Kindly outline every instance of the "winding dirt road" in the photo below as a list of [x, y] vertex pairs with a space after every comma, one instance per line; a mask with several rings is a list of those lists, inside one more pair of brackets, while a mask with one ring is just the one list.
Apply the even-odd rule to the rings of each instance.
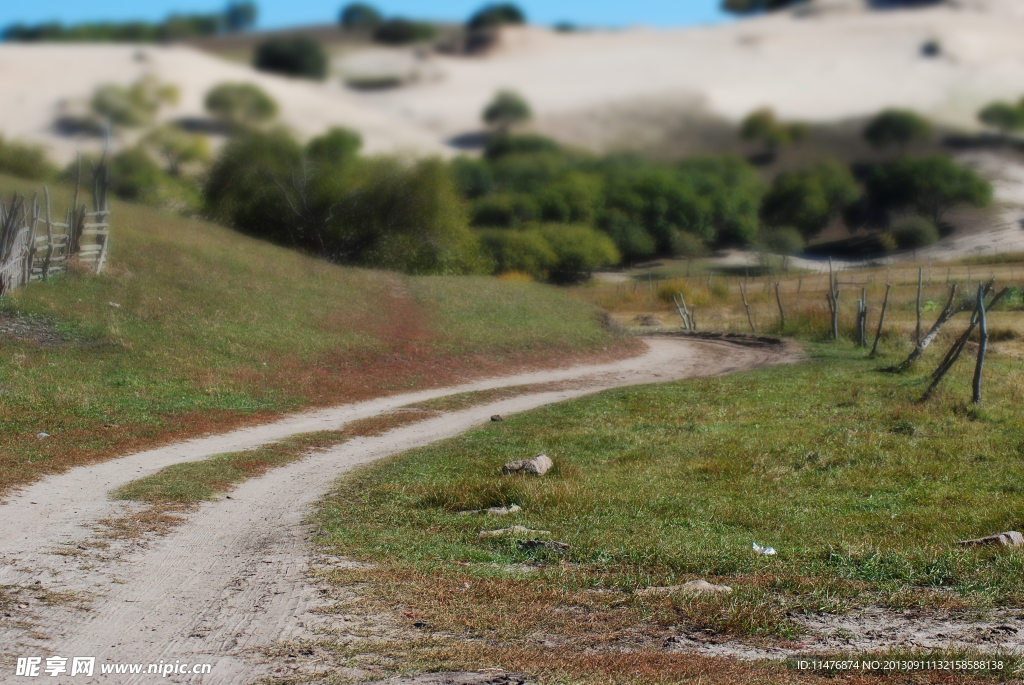
[[[241, 684], [272, 672], [259, 650], [279, 641], [303, 637], [325, 618], [312, 612], [321, 602], [306, 576], [314, 561], [304, 519], [338, 476], [360, 464], [462, 433], [496, 414], [510, 414], [615, 387], [717, 375], [793, 361], [800, 355], [787, 345], [744, 340], [667, 337], [647, 337], [645, 354], [613, 363], [489, 379], [455, 387], [400, 395], [296, 415], [276, 422], [150, 450], [45, 479], [11, 496], [0, 510], [0, 584], [14, 602], [2, 607], [0, 682], [33, 682], [14, 673], [17, 657], [50, 657], [96, 657], [94, 676], [51, 678], [41, 671], [44, 681], [79, 683], [152, 683], [155, 675], [100, 675], [101, 665], [119, 663], [211, 663], [209, 675], [168, 675], [164, 682]], [[202, 459], [213, 454], [250, 448], [303, 432], [341, 428], [344, 424], [426, 399], [468, 391], [560, 381], [565, 389], [528, 394], [445, 414], [374, 437], [355, 438], [243, 483], [228, 496], [199, 506], [166, 535], [148, 540], [111, 541], [108, 547], [95, 545], [100, 520], [125, 517], [138, 506], [109, 500], [110, 489], [175, 463]]]

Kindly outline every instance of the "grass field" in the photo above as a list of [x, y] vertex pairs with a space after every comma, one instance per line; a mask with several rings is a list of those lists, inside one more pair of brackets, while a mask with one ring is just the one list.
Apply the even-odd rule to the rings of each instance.
[[[8, 294], [0, 302], [0, 318], [50, 329], [67, 339], [59, 345], [43, 345], [31, 340], [0, 336], [0, 492], [47, 473], [174, 439], [258, 421], [304, 407], [352, 401], [397, 391], [443, 385], [463, 378], [580, 358], [622, 355], [635, 347], [630, 339], [606, 329], [595, 309], [552, 287], [480, 277], [414, 277], [338, 266], [240, 235], [220, 226], [114, 201], [110, 258], [102, 276], [69, 275]], [[0, 177], [0, 189], [30, 193], [35, 187], [10, 177]], [[67, 189], [55, 189], [54, 206], [68, 204]]]
[[[973, 362], [963, 359], [928, 405], [917, 401], [944, 346], [936, 344], [913, 373], [899, 375], [883, 372], [911, 351], [906, 337], [892, 333], [875, 359], [849, 342], [806, 343], [810, 362], [718, 378], [615, 390], [520, 415], [362, 469], [341, 481], [314, 519], [324, 551], [377, 563], [377, 567], [336, 571], [326, 579], [341, 588], [353, 585], [378, 608], [427, 625], [419, 644], [382, 643], [382, 663], [415, 664], [415, 668], [473, 668], [495, 666], [542, 675], [545, 682], [682, 682], [701, 675], [708, 682], [802, 682], [813, 676], [779, 664], [730, 664], [664, 652], [665, 637], [682, 632], [734, 637], [752, 644], [785, 644], [801, 640], [800, 614], [844, 614], [867, 606], [972, 621], [995, 609], [1024, 609], [1024, 552], [959, 549], [954, 542], [1024, 526], [1021, 401], [1024, 390], [1024, 366], [1011, 348], [989, 357], [982, 408], [969, 404]], [[523, 535], [484, 539], [477, 532], [514, 525], [552, 533], [535, 537], [569, 543], [565, 554], [519, 548]], [[698, 578], [734, 587], [731, 596], [642, 596], [639, 588], [676, 585]], [[501, 464], [543, 451], [553, 458], [556, 467], [540, 480], [501, 477]], [[900, 682], [945, 682], [1008, 677], [1017, 661], [998, 673], [908, 675]], [[456, 515], [461, 510], [518, 503], [523, 512], [498, 519]], [[752, 552], [752, 542], [775, 547], [779, 555], [765, 558]], [[854, 681], [877, 677], [854, 673]], [[962, 328], [964, 314], [950, 328]]]

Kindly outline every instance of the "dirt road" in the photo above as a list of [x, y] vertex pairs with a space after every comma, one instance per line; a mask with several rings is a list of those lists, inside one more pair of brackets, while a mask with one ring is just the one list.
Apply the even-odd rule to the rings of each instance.
[[[485, 380], [457, 387], [395, 396], [293, 416], [277, 422], [155, 449], [51, 477], [14, 494], [0, 510], [0, 584], [11, 601], [1, 607], [0, 628], [4, 665], [0, 666], [0, 682], [32, 682], [14, 674], [17, 657], [51, 657], [97, 657], [94, 677], [70, 676], [70, 659], [62, 683], [151, 683], [155, 675], [100, 675], [101, 664], [127, 663], [212, 664], [209, 675], [168, 675], [165, 682], [240, 684], [271, 673], [258, 650], [276, 642], [305, 636], [324, 617], [316, 617], [317, 593], [306, 580], [313, 559], [303, 518], [338, 476], [360, 464], [458, 434], [487, 420], [493, 413], [508, 414], [614, 387], [716, 375], [792, 361], [799, 355], [786, 345], [664, 336], [646, 338], [647, 351], [638, 357], [613, 363]], [[434, 397], [462, 392], [564, 380], [566, 389], [523, 395], [422, 421], [375, 437], [356, 438], [243, 483], [227, 497], [201, 505], [167, 535], [147, 540], [110, 541], [107, 547], [95, 545], [100, 520], [128, 516], [136, 506], [109, 500], [111, 489], [172, 464], [253, 447], [302, 432], [340, 428], [346, 423]]]

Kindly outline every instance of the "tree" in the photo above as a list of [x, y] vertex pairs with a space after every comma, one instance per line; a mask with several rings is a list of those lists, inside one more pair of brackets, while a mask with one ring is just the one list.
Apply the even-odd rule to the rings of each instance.
[[986, 125], [999, 130], [1004, 136], [1014, 131], [1024, 128], [1024, 103], [1017, 105], [1006, 102], [994, 102], [982, 109], [978, 115], [979, 120]]
[[306, 153], [312, 161], [332, 164], [340, 164], [354, 157], [362, 145], [362, 138], [359, 133], [342, 127], [333, 127], [324, 134], [310, 140], [306, 147]]
[[903, 249], [915, 249], [925, 247], [939, 241], [940, 237], [939, 231], [934, 223], [923, 217], [911, 216], [896, 222], [892, 227], [891, 234], [898, 248]]
[[370, 31], [375, 29], [383, 22], [383, 18], [380, 12], [374, 7], [368, 4], [357, 2], [346, 5], [342, 10], [340, 14], [340, 24], [345, 30], [354, 31]]
[[276, 117], [278, 109], [277, 103], [259, 87], [250, 83], [223, 83], [216, 86], [207, 93], [205, 100], [205, 107], [208, 112], [236, 130], [253, 127], [268, 123]]
[[95, 115], [115, 126], [133, 127], [149, 125], [153, 120], [162, 105], [176, 105], [181, 95], [176, 86], [160, 82], [154, 75], [146, 75], [127, 88], [113, 84], [104, 84], [97, 87], [91, 101], [91, 108]]
[[225, 11], [225, 24], [228, 32], [241, 32], [246, 31], [254, 27], [256, 23], [258, 15], [258, 9], [254, 2], [231, 2], [227, 7]]
[[525, 15], [515, 4], [494, 4], [486, 5], [475, 13], [467, 22], [467, 28], [472, 31], [496, 28], [505, 25], [520, 25], [525, 23]]
[[431, 23], [413, 21], [400, 17], [396, 17], [380, 24], [374, 32], [373, 36], [375, 41], [390, 45], [403, 45], [416, 42], [432, 40], [436, 37], [436, 29]]
[[931, 133], [931, 125], [928, 120], [912, 111], [896, 109], [888, 109], [875, 116], [866, 127], [863, 134], [865, 139], [874, 147], [878, 149], [883, 149], [894, 145], [904, 149], [913, 142], [929, 140]]
[[191, 134], [176, 126], [170, 125], [164, 125], [154, 129], [141, 140], [143, 146], [152, 150], [167, 162], [167, 170], [171, 175], [176, 176], [180, 175], [181, 165], [193, 162], [205, 161], [209, 159], [209, 145], [207, 139], [201, 135]]
[[321, 80], [327, 76], [328, 57], [319, 43], [305, 36], [292, 36], [272, 39], [262, 43], [256, 49], [253, 64], [256, 69], [290, 76]]
[[872, 200], [887, 211], [904, 212], [911, 209], [931, 220], [936, 225], [941, 225], [944, 214], [955, 205], [968, 204], [978, 207], [986, 206], [992, 199], [992, 186], [973, 171], [944, 156], [933, 156], [919, 159], [902, 159], [875, 167], [867, 179], [867, 191]]
[[763, 200], [760, 213], [765, 224], [776, 228], [793, 227], [808, 239], [820, 233], [828, 224], [830, 220], [841, 213], [859, 197], [859, 188], [848, 170], [835, 162], [824, 162], [810, 169], [783, 173], [778, 176]]
[[809, 127], [805, 124], [798, 122], [788, 123], [780, 122], [776, 117], [774, 111], [768, 108], [762, 108], [751, 113], [741, 122], [740, 131], [740, 137], [746, 141], [759, 143], [765, 147], [768, 153], [773, 156], [783, 147], [804, 141], [809, 134]]
[[520, 124], [532, 118], [532, 112], [530, 106], [523, 97], [512, 91], [504, 90], [498, 92], [493, 100], [484, 110], [482, 114], [483, 121], [489, 125], [496, 127], [500, 132], [506, 132], [511, 126]]
[[754, 14], [783, 9], [794, 5], [802, 0], [722, 0], [722, 8], [724, 11], [736, 14]]

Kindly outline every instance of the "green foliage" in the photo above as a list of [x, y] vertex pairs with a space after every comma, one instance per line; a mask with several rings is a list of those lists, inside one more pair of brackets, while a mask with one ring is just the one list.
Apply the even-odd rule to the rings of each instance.
[[189, 133], [176, 126], [170, 125], [164, 125], [154, 129], [142, 139], [141, 144], [154, 152], [166, 161], [168, 172], [174, 176], [180, 175], [181, 165], [196, 162], [205, 162], [210, 158], [209, 144], [205, 136]]
[[357, 154], [362, 145], [362, 138], [359, 133], [342, 127], [333, 127], [324, 134], [310, 140], [306, 147], [307, 154], [312, 161], [333, 164], [340, 164], [353, 157]]
[[703, 257], [707, 255], [709, 251], [704, 242], [698, 237], [690, 233], [684, 231], [676, 234], [673, 238], [671, 248], [672, 255], [677, 257], [696, 258]]
[[251, 3], [243, 3], [239, 5], [230, 5], [224, 14], [171, 14], [161, 24], [137, 21], [122, 23], [87, 23], [65, 26], [57, 21], [30, 26], [23, 24], [12, 24], [2, 31], [3, 40], [13, 42], [59, 41], [64, 42], [128, 42], [141, 43], [162, 42], [214, 35], [231, 26], [239, 17], [232, 14], [232, 8], [243, 7]]
[[988, 105], [979, 112], [978, 117], [981, 122], [1006, 134], [1024, 128], [1024, 104], [1014, 104], [1006, 102], [995, 102]]
[[42, 146], [28, 144], [17, 140], [13, 141], [7, 141], [0, 134], [0, 173], [8, 174], [35, 181], [45, 181], [56, 177], [59, 171], [47, 157], [45, 150]]
[[436, 28], [431, 23], [414, 21], [400, 17], [396, 17], [381, 23], [374, 32], [374, 40], [389, 45], [404, 45], [417, 42], [433, 40], [437, 34]]
[[758, 143], [764, 146], [769, 152], [773, 154], [783, 147], [801, 142], [809, 135], [809, 127], [805, 124], [798, 122], [787, 123], [778, 121], [773, 110], [767, 108], [763, 108], [750, 113], [741, 123], [739, 136], [745, 141]]
[[509, 154], [555, 153], [562, 149], [557, 142], [547, 137], [536, 134], [506, 134], [491, 137], [488, 141], [484, 153], [484, 157], [492, 161]]
[[506, 25], [520, 25], [525, 23], [526, 19], [521, 9], [513, 4], [506, 3], [502, 4], [492, 4], [485, 6], [476, 12], [467, 22], [467, 28], [471, 30], [491, 29]]
[[532, 118], [532, 111], [529, 105], [523, 97], [513, 91], [503, 90], [498, 92], [492, 101], [484, 110], [482, 114], [483, 121], [489, 125], [494, 126], [500, 131], [505, 131], [511, 126], [525, 122]]
[[[617, 209], [611, 209], [605, 214], [603, 229], [612, 239], [618, 248], [624, 260], [632, 261], [649, 257], [657, 251], [658, 246], [653, 236], [636, 220]], [[672, 247], [673, 253], [677, 242], [681, 237], [691, 235], [684, 233], [677, 233], [673, 238]]]
[[547, 241], [538, 230], [485, 229], [477, 231], [483, 251], [494, 261], [495, 273], [516, 272], [528, 273], [538, 280], [545, 280], [558, 263], [558, 256]]
[[465, 156], [461, 156], [452, 161], [452, 171], [458, 191], [463, 197], [472, 200], [492, 192], [495, 186], [495, 181], [490, 165], [485, 161]]
[[436, 160], [425, 160], [408, 167], [387, 158], [366, 160], [353, 155], [345, 145], [353, 140], [342, 131], [332, 131], [302, 147], [283, 130], [243, 134], [230, 142], [210, 170], [203, 193], [208, 216], [257, 237], [312, 250], [326, 258], [418, 273], [468, 273], [482, 270], [478, 247], [448, 168]]
[[205, 97], [205, 108], [210, 113], [232, 128], [238, 129], [255, 126], [267, 123], [276, 117], [278, 110], [278, 104], [259, 87], [250, 83], [221, 83], [210, 90]]
[[147, 125], [152, 122], [162, 105], [176, 105], [180, 97], [180, 92], [176, 86], [162, 83], [154, 76], [146, 75], [127, 88], [114, 84], [104, 84], [97, 87], [91, 101], [91, 108], [94, 114], [102, 120], [108, 121], [115, 126], [134, 127]]
[[741, 15], [754, 14], [784, 9], [796, 4], [801, 0], [722, 0], [722, 9], [727, 12]]
[[122, 199], [149, 203], [159, 188], [162, 176], [161, 169], [145, 150], [140, 147], [133, 147], [122, 151], [111, 157], [109, 163], [110, 191]]
[[258, 15], [258, 7], [252, 2], [245, 1], [243, 2], [231, 2], [227, 7], [224, 15], [225, 27], [228, 32], [240, 32], [248, 30], [254, 27], [256, 23]]
[[541, 235], [551, 248], [557, 257], [557, 261], [551, 272], [552, 277], [561, 280], [573, 280], [583, 277], [588, 277], [592, 271], [616, 264], [621, 260], [621, 256], [612, 240], [603, 233], [582, 225], [546, 224], [539, 229]]
[[365, 3], [357, 2], [346, 5], [342, 10], [340, 14], [339, 21], [342, 27], [346, 30], [354, 30], [369, 31], [378, 27], [382, 23], [383, 18], [380, 12], [374, 7]]
[[764, 249], [775, 254], [786, 255], [792, 255], [800, 253], [803, 249], [805, 244], [803, 236], [797, 229], [790, 227], [781, 227], [762, 231], [758, 239], [759, 245]]
[[902, 159], [886, 164], [875, 166], [868, 178], [866, 184], [868, 195], [874, 203], [888, 211], [901, 212], [912, 209], [939, 226], [946, 211], [958, 204], [968, 204], [978, 207], [986, 206], [992, 200], [992, 186], [973, 171], [944, 156], [933, 156], [919, 159]]
[[874, 117], [864, 130], [864, 138], [875, 148], [882, 149], [893, 145], [903, 147], [915, 142], [928, 140], [931, 135], [931, 124], [927, 119], [910, 110], [887, 109]]
[[772, 187], [765, 196], [761, 208], [761, 217], [765, 224], [775, 227], [794, 227], [806, 238], [811, 238], [821, 232], [831, 220], [856, 201], [860, 192], [855, 180], [846, 168], [834, 162], [823, 162], [809, 169], [781, 173], [775, 180]]
[[305, 36], [298, 35], [289, 37], [275, 38], [264, 42], [257, 46], [253, 60], [253, 66], [259, 70], [295, 77], [323, 80], [327, 74], [328, 62], [327, 55], [319, 43]]
[[901, 219], [893, 224], [891, 234], [896, 244], [899, 249], [918, 249], [936, 243], [940, 238], [939, 231], [934, 223], [923, 217], [914, 216]]

